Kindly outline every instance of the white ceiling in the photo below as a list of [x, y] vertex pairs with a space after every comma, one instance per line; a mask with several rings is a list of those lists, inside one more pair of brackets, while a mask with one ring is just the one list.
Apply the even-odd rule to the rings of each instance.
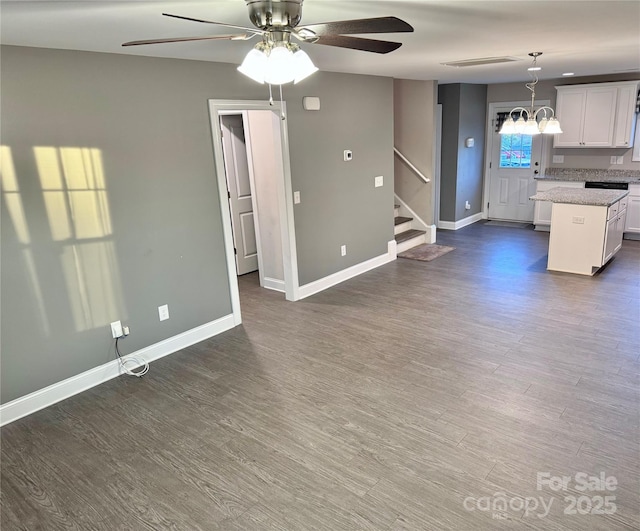
[[[319, 45], [303, 45], [318, 67], [325, 71], [371, 74], [411, 79], [436, 80], [440, 82], [492, 83], [527, 80], [528, 52], [543, 51], [538, 64], [543, 67], [540, 79], [559, 78], [563, 72], [573, 71], [578, 76], [640, 71], [640, 1], [527, 0], [477, 1], [455, 0], [304, 0], [302, 24], [348, 19], [395, 15], [409, 22], [415, 29], [415, 33], [369, 36], [402, 42], [400, 49], [387, 55], [382, 55]], [[133, 40], [231, 33], [227, 28], [163, 17], [164, 12], [246, 26], [250, 26], [244, 0], [168, 1], [95, 0], [59, 1], [2, 1], [0, 5], [0, 41], [4, 44], [188, 59], [239, 64], [246, 53], [258, 41], [203, 41], [122, 48], [121, 43]], [[439, 63], [496, 56], [512, 56], [523, 60], [512, 63], [461, 68], [446, 67]]]

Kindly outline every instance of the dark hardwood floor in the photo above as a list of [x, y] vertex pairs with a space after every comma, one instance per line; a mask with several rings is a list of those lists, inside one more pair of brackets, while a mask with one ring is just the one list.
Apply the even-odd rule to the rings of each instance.
[[[244, 325], [153, 363], [149, 374], [140, 380], [124, 376], [2, 428], [1, 530], [113, 529], [294, 530], [347, 530], [638, 529], [640, 497], [639, 413], [640, 353], [640, 242], [625, 241], [622, 251], [602, 273], [592, 278], [545, 271], [548, 234], [479, 223], [456, 232], [439, 231], [438, 242], [457, 248], [431, 263], [401, 259], [298, 303], [285, 303], [281, 294], [260, 289], [256, 274], [240, 278]], [[617, 486], [583, 491], [579, 473], [616, 478]], [[567, 476], [566, 490], [537, 485], [538, 473], [544, 477]]]

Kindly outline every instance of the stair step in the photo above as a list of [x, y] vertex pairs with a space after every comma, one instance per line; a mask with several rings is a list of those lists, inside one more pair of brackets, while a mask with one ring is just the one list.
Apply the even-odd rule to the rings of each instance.
[[426, 231], [413, 229], [406, 231], [399, 234], [395, 235], [395, 242], [400, 243], [419, 236], [426, 234]]
[[410, 217], [406, 217], [398, 216], [394, 218], [394, 225], [399, 225], [403, 223], [409, 222], [413, 220], [414, 219]]

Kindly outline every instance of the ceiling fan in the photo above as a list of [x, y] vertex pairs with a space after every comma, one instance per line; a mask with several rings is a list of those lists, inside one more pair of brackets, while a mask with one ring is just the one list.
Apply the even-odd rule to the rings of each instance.
[[242, 30], [239, 34], [141, 40], [126, 42], [121, 46], [132, 46], [165, 43], [207, 40], [233, 40], [244, 41], [260, 35], [263, 40], [252, 49], [238, 70], [257, 81], [278, 84], [294, 81], [299, 81], [317, 70], [306, 53], [301, 50], [297, 44], [291, 42], [292, 37], [304, 44], [320, 44], [382, 54], [390, 53], [400, 47], [403, 43], [351, 36], [357, 34], [413, 32], [413, 26], [394, 16], [348, 20], [299, 26], [302, 16], [302, 8], [303, 0], [245, 0], [249, 11], [249, 18], [254, 28], [165, 13], [164, 16], [196, 22], [221, 26]]

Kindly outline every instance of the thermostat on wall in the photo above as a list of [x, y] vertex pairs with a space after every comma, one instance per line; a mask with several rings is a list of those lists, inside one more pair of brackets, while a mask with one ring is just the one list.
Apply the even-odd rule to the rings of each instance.
[[465, 139], [465, 146], [469, 148], [474, 146], [474, 138], [470, 137]]
[[316, 111], [320, 110], [320, 101], [319, 97], [304, 97], [303, 100], [303, 107], [305, 110], [312, 111]]

